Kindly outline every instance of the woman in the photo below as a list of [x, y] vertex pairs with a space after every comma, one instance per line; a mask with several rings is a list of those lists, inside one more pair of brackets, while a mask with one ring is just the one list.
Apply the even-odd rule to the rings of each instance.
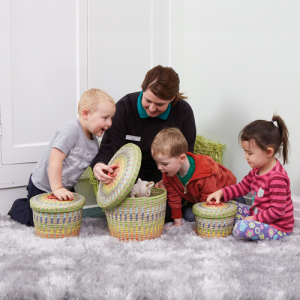
[[[105, 134], [101, 143], [99, 152], [91, 164], [95, 176], [100, 182], [109, 183], [112, 178], [106, 174], [113, 171], [107, 164], [115, 153], [126, 143], [134, 143], [140, 147], [142, 154], [142, 159], [140, 171], [138, 177], [144, 180], [156, 182], [156, 187], [164, 187], [162, 180], [162, 174], [157, 168], [156, 164], [151, 155], [150, 149], [153, 140], [157, 133], [164, 128], [169, 127], [176, 127], [180, 129], [187, 140], [188, 144], [188, 151], [193, 152], [196, 135], [196, 130], [193, 112], [189, 104], [184, 99], [188, 98], [179, 92], [179, 85], [180, 81], [177, 73], [171, 68], [159, 65], [148, 71], [142, 84], [142, 92], [137, 92], [129, 94], [125, 96], [116, 103], [116, 111], [111, 128]], [[166, 222], [171, 221], [168, 207], [167, 206]]]

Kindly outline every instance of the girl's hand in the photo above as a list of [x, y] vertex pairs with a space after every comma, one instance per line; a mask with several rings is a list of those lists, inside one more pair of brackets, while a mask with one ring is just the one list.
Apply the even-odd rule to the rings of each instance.
[[110, 183], [114, 177], [112, 174], [117, 167], [118, 169], [118, 166], [117, 165], [113, 165], [109, 166], [102, 163], [98, 163], [94, 166], [93, 170], [95, 177], [100, 181], [104, 183]]
[[243, 220], [252, 221], [253, 220], [253, 216], [250, 216], [243, 218]]
[[209, 195], [208, 196], [206, 201], [211, 204], [213, 199], [214, 200], [215, 200], [217, 204], [220, 203], [220, 199], [224, 196], [222, 190], [219, 190]]
[[165, 228], [168, 229], [175, 227], [181, 227], [182, 225], [182, 218], [178, 219], [174, 219], [174, 225], [172, 225]]
[[54, 197], [55, 195], [58, 199], [59, 200], [63, 201], [64, 200], [73, 200], [74, 196], [73, 193], [68, 190], [64, 188], [60, 188], [55, 191], [53, 191]]

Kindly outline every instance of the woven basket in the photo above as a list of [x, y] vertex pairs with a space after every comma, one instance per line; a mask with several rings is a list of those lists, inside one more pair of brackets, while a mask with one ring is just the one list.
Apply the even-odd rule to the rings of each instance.
[[210, 205], [206, 202], [198, 203], [193, 206], [193, 212], [195, 216], [197, 230], [197, 234], [202, 237], [213, 238], [218, 237], [224, 237], [231, 234], [233, 227], [234, 217], [237, 212], [237, 206], [229, 203], [221, 203], [218, 205]]
[[135, 240], [140, 241], [159, 237], [162, 233], [164, 224], [166, 209], [166, 190], [158, 188], [151, 188], [151, 197], [127, 197], [135, 182], [138, 175], [141, 163], [141, 150], [136, 144], [128, 143], [119, 149], [115, 154], [108, 165], [119, 165], [116, 171], [116, 175], [110, 184], [99, 183], [97, 195], [97, 203], [105, 212], [108, 223], [109, 230], [111, 235], [118, 238], [123, 241]]
[[33, 211], [33, 218], [35, 229], [36, 235], [42, 238], [60, 238], [72, 236], [76, 236], [79, 234], [82, 218], [82, 209], [85, 203], [85, 198], [79, 194], [73, 193], [74, 197], [73, 201], [61, 201], [53, 199], [49, 199], [48, 196], [52, 194], [47, 193], [45, 194], [38, 195], [30, 199], [30, 205]]
[[133, 240], [140, 241], [157, 238], [161, 236], [163, 229], [165, 219], [166, 207], [166, 190], [158, 188], [152, 188], [150, 197], [138, 197], [140, 198], [129, 197], [125, 198], [121, 203], [113, 208], [104, 210], [107, 218], [109, 230], [111, 235], [118, 238], [123, 241], [128, 241]]

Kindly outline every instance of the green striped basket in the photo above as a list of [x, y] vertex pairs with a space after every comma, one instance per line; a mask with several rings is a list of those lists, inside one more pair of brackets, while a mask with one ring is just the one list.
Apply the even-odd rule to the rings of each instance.
[[139, 147], [132, 143], [128, 143], [121, 148], [113, 157], [108, 165], [118, 164], [117, 174], [110, 184], [99, 183], [97, 194], [97, 202], [100, 207], [104, 209], [108, 223], [109, 231], [111, 235], [118, 238], [123, 241], [128, 241], [135, 240], [139, 241], [151, 239], [161, 236], [163, 229], [165, 219], [166, 207], [166, 190], [158, 188], [152, 188], [150, 197], [127, 197], [137, 178], [141, 163], [141, 152]]
[[54, 199], [47, 198], [52, 194], [50, 193], [46, 193], [35, 196], [30, 199], [30, 205], [33, 211], [33, 218], [36, 235], [42, 238], [61, 238], [65, 237], [76, 236], [79, 234], [82, 218], [82, 209], [85, 203], [85, 198], [81, 195], [73, 192], [74, 198], [72, 201], [61, 201]]
[[234, 218], [237, 212], [237, 206], [229, 203], [221, 203], [218, 205], [210, 205], [206, 202], [198, 203], [193, 206], [193, 212], [195, 215], [197, 234], [202, 237], [211, 238], [215, 238], [224, 237], [232, 233]]
[[111, 235], [118, 238], [123, 241], [128, 241], [132, 240], [141, 241], [160, 237], [162, 233], [165, 220], [166, 206], [166, 190], [158, 188], [152, 188], [150, 197], [141, 197], [137, 198], [131, 197], [126, 197], [121, 203], [114, 207], [109, 209], [106, 209], [105, 212], [108, 223], [109, 230]]

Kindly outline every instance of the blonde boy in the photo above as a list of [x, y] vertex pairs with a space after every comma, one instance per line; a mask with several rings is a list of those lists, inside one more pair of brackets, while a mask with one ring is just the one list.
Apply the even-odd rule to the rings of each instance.
[[81, 175], [88, 166], [99, 151], [99, 143], [96, 137], [101, 137], [104, 132], [111, 127], [114, 114], [116, 109], [114, 100], [106, 93], [98, 89], [90, 89], [83, 93], [78, 105], [78, 119], [69, 122], [61, 126], [56, 132], [54, 137], [49, 144], [41, 160], [37, 163], [29, 180], [28, 189], [28, 197], [23, 199], [17, 199], [14, 203], [9, 213], [13, 219], [21, 223], [29, 226], [33, 226], [32, 211], [30, 207], [30, 198], [36, 195], [47, 192], [51, 192], [60, 200], [66, 200], [73, 199], [72, 192]]
[[163, 173], [163, 181], [167, 190], [167, 203], [171, 210], [171, 216], [174, 220], [174, 226], [182, 226], [182, 198], [188, 201], [188, 204], [184, 214], [186, 220], [191, 222], [195, 221], [195, 217], [192, 211], [192, 207], [195, 203], [206, 201], [208, 195], [212, 192], [216, 191], [220, 188], [236, 183], [236, 178], [228, 169], [214, 161], [211, 157], [198, 154], [194, 154], [187, 151], [188, 147], [187, 141], [179, 129], [175, 128], [165, 128], [158, 133], [154, 139], [151, 148], [151, 153], [157, 164], [158, 169]]

